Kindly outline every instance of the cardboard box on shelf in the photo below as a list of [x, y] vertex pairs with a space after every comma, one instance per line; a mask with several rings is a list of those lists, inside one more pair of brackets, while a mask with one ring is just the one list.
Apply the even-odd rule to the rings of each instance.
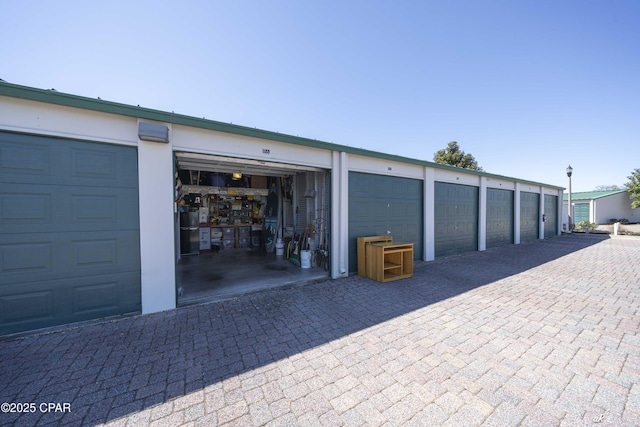
[[263, 189], [267, 189], [267, 178], [266, 176], [262, 176], [252, 175], [251, 178], [251, 188]]

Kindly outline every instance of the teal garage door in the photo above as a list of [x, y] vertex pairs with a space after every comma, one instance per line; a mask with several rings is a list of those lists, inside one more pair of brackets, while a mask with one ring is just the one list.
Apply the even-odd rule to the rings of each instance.
[[479, 191], [478, 187], [437, 182], [435, 182], [435, 257], [444, 256], [478, 250], [478, 197]]
[[513, 191], [507, 190], [487, 188], [487, 200], [486, 207], [487, 211], [486, 218], [486, 247], [488, 248], [508, 244], [512, 244], [514, 240], [514, 195]]
[[348, 221], [349, 231], [349, 272], [357, 272], [357, 238], [360, 237], [391, 234], [395, 242], [408, 243], [414, 243], [414, 260], [422, 260], [423, 248], [423, 182], [419, 180], [355, 172], [349, 172], [349, 217]]
[[0, 260], [0, 336], [13, 333], [131, 312], [141, 312], [137, 158], [136, 148], [48, 137], [0, 132]]
[[544, 235], [545, 239], [552, 237], [557, 236], [558, 215], [557, 211], [557, 207], [558, 197], [551, 195], [544, 195], [544, 208], [545, 214], [544, 231]]
[[522, 242], [527, 241], [534, 240], [539, 238], [539, 227], [540, 195], [535, 193], [521, 192], [520, 195], [520, 239]]
[[573, 210], [574, 219], [573, 223], [576, 224], [586, 220], [588, 221], [590, 218], [590, 203], [575, 203]]

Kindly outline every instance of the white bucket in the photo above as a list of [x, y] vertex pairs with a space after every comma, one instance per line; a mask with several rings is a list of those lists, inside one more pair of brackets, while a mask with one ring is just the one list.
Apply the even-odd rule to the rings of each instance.
[[280, 256], [284, 255], [284, 244], [281, 239], [278, 239], [275, 246], [276, 248], [276, 256]]
[[309, 250], [301, 250], [300, 252], [301, 268], [310, 268], [311, 266], [311, 251]]

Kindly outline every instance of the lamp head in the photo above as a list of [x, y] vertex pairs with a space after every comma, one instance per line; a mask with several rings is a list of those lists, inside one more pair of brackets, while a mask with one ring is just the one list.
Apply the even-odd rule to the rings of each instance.
[[573, 168], [569, 165], [566, 169], [567, 176], [569, 177], [573, 176], [572, 175]]

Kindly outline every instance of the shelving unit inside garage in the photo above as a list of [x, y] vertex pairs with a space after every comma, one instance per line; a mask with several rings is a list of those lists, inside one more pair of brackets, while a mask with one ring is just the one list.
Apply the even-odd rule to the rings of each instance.
[[258, 180], [254, 179], [254, 184], [262, 188], [235, 188], [212, 185], [181, 185], [180, 192], [183, 196], [190, 195], [196, 196], [201, 202], [182, 207], [182, 209], [197, 210], [199, 217], [200, 241], [200, 251], [207, 251], [213, 248], [224, 249], [259, 247], [262, 242], [262, 228], [260, 211], [268, 192], [266, 188], [266, 177], [258, 177], [263, 179]]

